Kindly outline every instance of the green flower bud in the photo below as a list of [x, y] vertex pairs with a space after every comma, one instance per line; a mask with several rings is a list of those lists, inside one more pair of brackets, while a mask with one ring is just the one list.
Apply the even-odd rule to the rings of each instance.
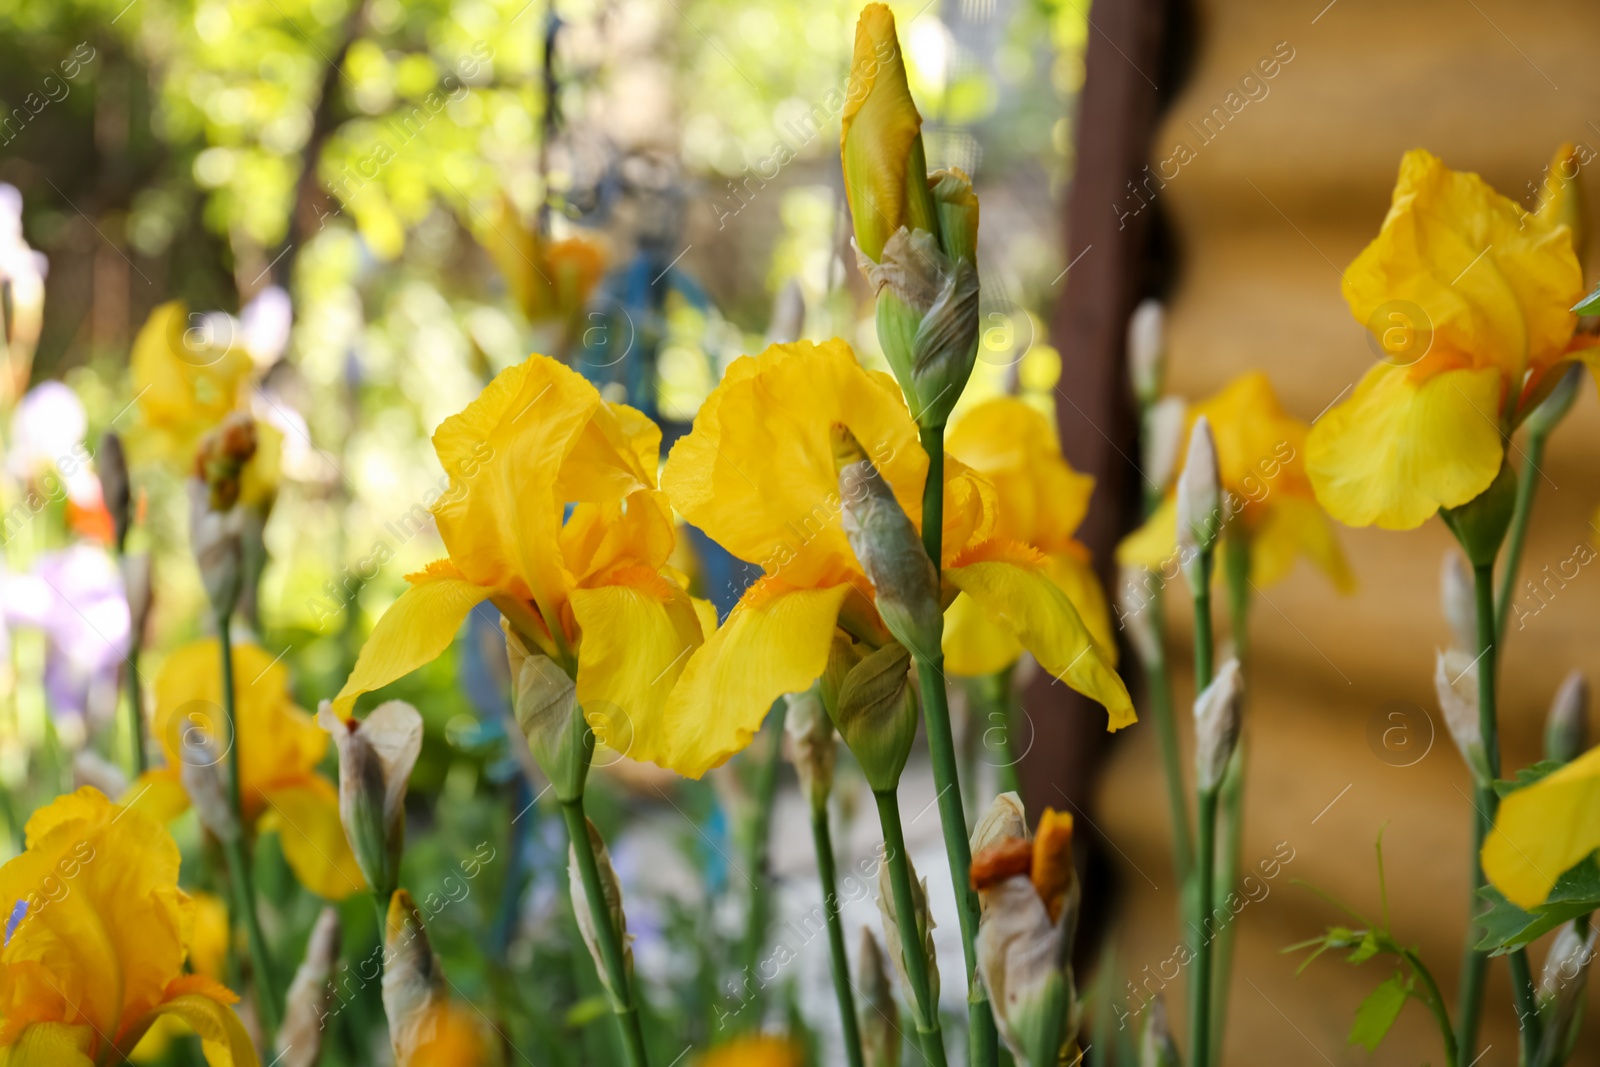
[[594, 746], [594, 737], [577, 702], [574, 681], [556, 663], [536, 649], [510, 621], [502, 620], [513, 687], [515, 717], [538, 766], [549, 779], [559, 801], [574, 801], [582, 796]]
[[1580, 362], [1574, 361], [1569, 364], [1540, 402], [1527, 414], [1524, 424], [1531, 435], [1547, 436], [1561, 422], [1571, 409], [1575, 401], [1586, 373], [1586, 367]]
[[828, 674], [838, 679], [833, 685], [826, 676], [822, 690], [825, 704], [842, 738], [855, 756], [873, 791], [891, 791], [897, 786], [914, 741], [918, 718], [916, 699], [909, 680], [910, 654], [900, 645], [894, 642], [864, 655], [857, 646], [844, 646], [836, 640]]
[[1177, 519], [1177, 540], [1186, 574], [1193, 578], [1192, 563], [1199, 554], [1211, 551], [1221, 533], [1225, 518], [1215, 440], [1207, 417], [1203, 415], [1196, 419], [1191, 431], [1183, 470], [1177, 481], [1175, 500]]
[[791, 693], [787, 698], [788, 705], [784, 725], [788, 741], [788, 753], [800, 780], [801, 788], [814, 810], [824, 809], [832, 788], [836, 755], [835, 728], [825, 708], [820, 683], [802, 693]]
[[944, 622], [939, 600], [939, 578], [914, 525], [848, 428], [836, 423], [833, 428], [834, 459], [839, 481], [844, 529], [852, 549], [874, 588], [877, 609], [890, 633], [900, 642], [927, 660], [939, 655]]
[[1136, 400], [1141, 408], [1148, 408], [1159, 400], [1164, 378], [1166, 352], [1165, 345], [1165, 315], [1163, 303], [1154, 298], [1146, 298], [1135, 309], [1129, 320], [1126, 344], [1126, 354], [1130, 380]]
[[1139, 1067], [1180, 1067], [1181, 1062], [1177, 1048], [1171, 1033], [1164, 995], [1157, 992], [1147, 1017], [1141, 1044]]
[[243, 530], [245, 519], [243, 511], [237, 508], [219, 510], [211, 507], [210, 490], [204, 481], [193, 477], [188, 483], [190, 502], [190, 536], [191, 546], [207, 597], [216, 616], [222, 619], [230, 618], [238, 602], [243, 578]]
[[1243, 682], [1238, 659], [1229, 659], [1218, 671], [1214, 679], [1197, 697], [1194, 706], [1196, 725], [1196, 764], [1198, 785], [1201, 790], [1214, 790], [1220, 785], [1237, 744], [1240, 730], [1240, 706], [1243, 690]]
[[108, 431], [103, 435], [95, 462], [105, 505], [113, 521], [114, 538], [113, 543], [119, 553], [123, 550], [131, 520], [131, 486], [124, 449], [119, 435], [112, 431]]
[[1517, 483], [1517, 478], [1509, 463], [1504, 461], [1490, 486], [1476, 498], [1456, 508], [1442, 509], [1440, 515], [1460, 543], [1469, 561], [1475, 566], [1492, 565], [1507, 532], [1514, 512]]
[[421, 750], [423, 734], [422, 719], [414, 707], [402, 701], [389, 701], [375, 709], [363, 720], [346, 720], [333, 713], [331, 702], [323, 701], [316, 722], [334, 738], [340, 768], [339, 799], [341, 821], [353, 853], [371, 889], [381, 898], [387, 898], [397, 889], [406, 830], [404, 804], [409, 778]]
[[923, 428], [944, 427], [973, 370], [979, 341], [979, 280], [975, 264], [967, 259], [947, 256], [931, 233], [901, 229], [889, 239], [877, 264], [859, 256], [857, 260], [878, 294], [877, 329], [881, 346], [916, 422]]
[[1575, 670], [1569, 673], [1555, 696], [1548, 714], [1545, 732], [1545, 758], [1564, 763], [1570, 762], [1588, 748], [1588, 724], [1589, 694], [1586, 679], [1581, 671]]

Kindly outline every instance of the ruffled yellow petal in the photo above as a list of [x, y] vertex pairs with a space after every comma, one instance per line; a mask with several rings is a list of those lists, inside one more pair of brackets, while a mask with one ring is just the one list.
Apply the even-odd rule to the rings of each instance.
[[1418, 381], [1405, 369], [1379, 362], [1364, 375], [1350, 399], [1329, 410], [1312, 428], [1307, 443], [1307, 470], [1319, 502], [1336, 519], [1354, 527], [1375, 524], [1388, 530], [1418, 527], [1441, 507], [1456, 507], [1472, 499], [1488, 487], [1500, 468], [1504, 448], [1496, 419], [1501, 397], [1501, 374], [1493, 368], [1449, 370]]
[[664, 578], [641, 568], [630, 574], [619, 575], [620, 584], [572, 591], [571, 604], [581, 632], [577, 686], [578, 701], [599, 742], [631, 758], [671, 767], [676, 740], [667, 729], [666, 700], [694, 650], [702, 644], [702, 623], [688, 595]]
[[691, 655], [668, 699], [664, 734], [675, 743], [665, 765], [686, 777], [697, 778], [746, 746], [759, 728], [773, 702], [782, 695], [807, 689], [825, 670], [840, 608], [851, 587], [842, 585], [816, 589], [790, 589], [780, 580], [766, 577], [753, 585], [730, 613], [723, 626]]
[[352, 673], [332, 703], [336, 713], [348, 717], [359, 695], [389, 684], [436, 658], [449, 647], [469, 613], [492, 593], [490, 589], [449, 574], [432, 572], [412, 576], [413, 583], [381, 617], [361, 649]]
[[642, 568], [652, 572], [660, 570], [671, 555], [675, 539], [670, 507], [663, 492], [640, 490], [621, 500], [578, 504], [560, 534], [561, 552], [578, 585], [591, 585], [605, 582], [607, 573], [620, 568], [629, 569]]
[[1064, 592], [1051, 580], [1041, 555], [994, 542], [968, 555], [960, 565], [945, 569], [948, 580], [985, 610], [993, 623], [1009, 631], [1033, 654], [1043, 668], [1079, 692], [1107, 707], [1111, 729], [1116, 730], [1137, 720], [1125, 685]]
[[1493, 830], [1483, 846], [1481, 857], [1484, 872], [1490, 883], [1516, 905], [1529, 910], [1545, 901], [1558, 878], [1600, 846], [1600, 746], [1540, 781], [1502, 799]]
[[1265, 373], [1253, 370], [1232, 380], [1219, 393], [1192, 407], [1186, 423], [1191, 428], [1199, 417], [1205, 416], [1212, 427], [1222, 484], [1243, 502], [1247, 516], [1254, 510], [1253, 503], [1275, 494], [1310, 495], [1303, 468], [1304, 444], [1308, 427], [1285, 411]]
[[1170, 493], [1142, 524], [1119, 543], [1114, 556], [1120, 565], [1143, 566], [1155, 572], [1167, 567], [1177, 554], [1177, 518], [1175, 499]]
[[1261, 517], [1251, 537], [1251, 580], [1259, 587], [1269, 586], [1286, 576], [1299, 556], [1303, 555], [1328, 577], [1340, 592], [1348, 593], [1355, 588], [1355, 580], [1331, 523], [1314, 501], [1291, 495], [1267, 498]]
[[1054, 426], [1045, 415], [1021, 399], [1001, 396], [972, 408], [952, 426], [946, 438], [946, 451], [987, 478], [993, 484], [1000, 507], [990, 536], [1029, 544], [1049, 553], [1066, 546], [1087, 513], [1095, 482], [1094, 477], [1074, 471], [1062, 455]]
[[130, 785], [118, 802], [123, 806], [137, 808], [163, 825], [168, 824], [188, 810], [190, 803], [188, 795], [182, 784], [177, 768], [170, 766], [149, 770]]
[[69, 1025], [61, 1023], [38, 1023], [23, 1029], [14, 1042], [0, 1047], [0, 1067], [96, 1067], [89, 1053], [95, 1040], [94, 1030], [88, 1025]]
[[848, 426], [893, 490], [899, 504], [919, 527], [927, 461], [897, 385], [890, 376], [862, 369], [848, 345], [836, 338], [820, 345], [807, 342], [771, 346], [759, 356], [736, 359], [696, 416], [692, 432], [673, 445], [661, 481], [678, 512], [737, 557], [757, 565], [795, 587], [818, 587], [844, 581], [861, 573], [842, 526], [841, 502], [829, 431], [834, 422]]
[[206, 338], [180, 301], [157, 306], [136, 336], [131, 355], [132, 385], [145, 432], [130, 435], [136, 458], [160, 459], [186, 466], [192, 462], [198, 439], [239, 406], [242, 388], [252, 369], [250, 358], [240, 347], [217, 352], [205, 347]]
[[1495, 367], [1503, 379], [1520, 383], [1524, 369], [1541, 367], [1559, 358], [1576, 323], [1569, 309], [1583, 294], [1582, 274], [1568, 229], [1526, 214], [1517, 203], [1498, 194], [1476, 174], [1452, 171], [1425, 150], [1412, 150], [1403, 157], [1391, 207], [1379, 234], [1344, 273], [1343, 293], [1356, 319], [1366, 326], [1385, 303], [1405, 300], [1421, 309], [1432, 332], [1432, 350], [1462, 356], [1475, 368]]
[[155, 1019], [175, 1018], [200, 1037], [203, 1051], [209, 1067], [258, 1067], [259, 1061], [251, 1040], [238, 1017], [228, 1003], [202, 992], [187, 992], [170, 998], [156, 1010]]
[[366, 883], [349, 845], [339, 814], [337, 790], [330, 782], [312, 775], [297, 783], [273, 789], [265, 795], [266, 810], [259, 827], [264, 832], [277, 831], [286, 860], [302, 885], [323, 898], [335, 901], [342, 900], [366, 888]]

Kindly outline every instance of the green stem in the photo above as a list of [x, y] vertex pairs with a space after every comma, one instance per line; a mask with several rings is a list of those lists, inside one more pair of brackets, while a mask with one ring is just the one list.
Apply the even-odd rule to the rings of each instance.
[[[746, 870], [753, 872], [759, 884], [766, 885], [769, 862], [769, 843], [771, 816], [777, 790], [778, 764], [782, 754], [784, 721], [788, 700], [779, 697], [770, 710], [765, 731], [768, 735], [767, 748], [758, 767], [753, 809], [747, 832]], [[748, 900], [741, 958], [746, 966], [746, 973], [757, 973], [757, 963], [766, 933], [768, 909], [765, 892], [752, 887]]]
[[838, 906], [836, 867], [826, 804], [814, 804], [811, 809], [812, 832], [818, 868], [819, 882], [822, 890], [831, 958], [831, 970], [840, 1016], [844, 1043], [850, 1067], [865, 1067], [858, 1018], [850, 979], [848, 958]]
[[[1193, 844], [1176, 725], [1170, 675], [1163, 645], [1158, 659], [1144, 665], [1146, 685], [1150, 697], [1151, 713], [1159, 743], [1166, 781], [1172, 827], [1175, 869], [1180, 884], [1190, 876], [1193, 860]], [[1143, 610], [1151, 612], [1151, 627], [1158, 641], [1163, 640], [1165, 632], [1164, 605], [1159, 596], [1153, 596]]]
[[[922, 694], [924, 716], [939, 808], [962, 934], [969, 1017], [969, 1060], [973, 1067], [995, 1067], [998, 1057], [998, 1034], [985, 988], [977, 977], [976, 938], [979, 912], [977, 896], [970, 886], [971, 853], [945, 685], [942, 650], [914, 650]], [[919, 427], [920, 441], [929, 461], [923, 496], [922, 542], [937, 575], [941, 571], [944, 467], [944, 425]]]
[[1191, 986], [1191, 1045], [1190, 1062], [1193, 1067], [1206, 1067], [1211, 1061], [1210, 1035], [1212, 970], [1211, 936], [1207, 927], [1212, 917], [1216, 822], [1218, 798], [1216, 789], [1200, 789], [1198, 796], [1196, 890], [1197, 888], [1195, 969]]
[[648, 1063], [639, 1013], [633, 995], [631, 982], [619, 932], [612, 920], [590, 836], [581, 793], [575, 800], [561, 800], [562, 809], [606, 971], [606, 977], [628, 1067], [647, 1067]]
[[1211, 579], [1213, 568], [1213, 550], [1207, 549], [1197, 553], [1193, 586], [1194, 622], [1195, 686], [1196, 694], [1204, 690], [1212, 681], [1214, 669], [1214, 636], [1211, 612]]
[[1538, 478], [1542, 476], [1539, 468], [1549, 434], [1530, 432], [1526, 440], [1522, 467], [1518, 479], [1514, 509], [1509, 532], [1495, 615], [1495, 633], [1503, 639], [1509, 619], [1510, 608], [1515, 598], [1515, 587], [1525, 543]]
[[924, 1059], [932, 1067], [946, 1067], [947, 1063], [937, 1003], [933, 996], [924, 944], [918, 929], [918, 915], [913, 898], [911, 869], [904, 839], [896, 791], [874, 791], [887, 851], [883, 861], [888, 865], [906, 975], [911, 988], [911, 1002]]
[[263, 1047], [271, 1048], [280, 1020], [277, 1002], [277, 985], [255, 904], [248, 863], [242, 837], [223, 842], [236, 908], [244, 922], [255, 979], [257, 1005], [261, 1014]]
[[221, 663], [221, 682], [225, 715], [228, 727], [229, 801], [234, 821], [243, 827], [242, 786], [240, 768], [240, 751], [236, 701], [236, 692], [229, 620], [229, 612], [219, 612], [217, 618], [218, 637]]
[[[1220, 861], [1214, 865], [1213, 900], [1225, 901], [1239, 877], [1242, 854], [1242, 826], [1247, 737], [1241, 736], [1219, 790], [1221, 824], [1218, 834]], [[1230, 624], [1236, 658], [1248, 679], [1251, 542], [1237, 527], [1223, 539], [1223, 566]], [[1223, 1046], [1230, 991], [1230, 980], [1238, 926], [1231, 913], [1217, 937], [1211, 1028], [1212, 1062], [1223, 1063]]]
[[128, 721], [133, 772], [136, 778], [143, 775], [149, 767], [144, 736], [143, 697], [139, 671], [140, 647], [136, 638], [130, 644], [127, 662]]
[[1404, 957], [1410, 965], [1414, 974], [1421, 980], [1425, 988], [1424, 1003], [1429, 1007], [1440, 1029], [1442, 1041], [1445, 1047], [1446, 1067], [1459, 1067], [1460, 1053], [1456, 1038], [1452, 1028], [1444, 997], [1431, 973], [1415, 953], [1407, 952]]

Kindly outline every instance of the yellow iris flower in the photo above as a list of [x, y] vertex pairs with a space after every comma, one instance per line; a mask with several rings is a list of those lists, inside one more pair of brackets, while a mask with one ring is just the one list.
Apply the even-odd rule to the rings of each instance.
[[763, 1035], [739, 1038], [718, 1047], [697, 1060], [699, 1067], [800, 1067], [805, 1061], [802, 1049], [794, 1043], [784, 1038]]
[[[947, 453], [988, 479], [995, 487], [996, 512], [992, 537], [1029, 547], [1042, 554], [1045, 574], [1070, 600], [1111, 665], [1116, 665], [1116, 650], [1105, 594], [1092, 568], [1088, 549], [1073, 536], [1086, 514], [1095, 483], [1094, 477], [1076, 472], [1063, 457], [1054, 427], [1046, 416], [1022, 400], [1002, 396], [973, 408], [952, 426], [945, 440]], [[992, 622], [987, 612], [971, 597], [961, 593], [950, 605], [945, 616], [944, 652], [947, 672], [965, 677], [993, 674], [1016, 662], [1024, 648], [1009, 630]]]
[[553, 241], [523, 223], [511, 202], [502, 200], [494, 216], [480, 229], [479, 240], [505, 278], [507, 288], [529, 322], [536, 323], [559, 319], [570, 321], [580, 314], [604, 271], [605, 255], [600, 245], [581, 235]]
[[1515, 791], [1501, 801], [1494, 828], [1484, 844], [1480, 857], [1485, 876], [1509, 901], [1527, 910], [1545, 902], [1559, 877], [1600, 847], [1600, 747], [1595, 748], [1534, 784]]
[[1507, 437], [1557, 380], [1575, 350], [1573, 305], [1585, 294], [1569, 226], [1529, 213], [1473, 174], [1452, 171], [1425, 150], [1405, 154], [1389, 212], [1378, 235], [1344, 273], [1343, 293], [1354, 315], [1383, 344], [1384, 358], [1365, 373], [1350, 397], [1323, 414], [1308, 436], [1306, 468], [1319, 500], [1333, 517], [1349, 525], [1405, 529], [1417, 527], [1439, 509], [1461, 506], [1484, 492], [1501, 468]]
[[[681, 514], [736, 556], [764, 569], [721, 626], [690, 658], [666, 705], [675, 745], [673, 768], [695, 778], [747, 745], [778, 695], [805, 690], [824, 672], [837, 628], [874, 647], [890, 639], [874, 605], [874, 592], [846, 538], [830, 434], [835, 423], [845, 425], [865, 450], [913, 523], [920, 525], [921, 495], [929, 464], [899, 389], [891, 376], [862, 369], [846, 342], [780, 344], [734, 362], [669, 456], [661, 481]], [[1108, 707], [1113, 730], [1135, 720], [1126, 689], [1064, 592], [1050, 579], [1045, 553], [1028, 545], [995, 537], [994, 490], [987, 480], [954, 458], [945, 464], [944, 566], [945, 600], [963, 592], [1053, 674]]]
[[[1190, 411], [1183, 440], [1201, 415], [1207, 417], [1213, 432], [1222, 487], [1233, 496], [1238, 511], [1229, 516], [1225, 535], [1247, 537], [1250, 549], [1250, 581], [1260, 588], [1284, 578], [1302, 554], [1323, 571], [1340, 591], [1350, 591], [1355, 583], [1332, 526], [1318, 504], [1306, 475], [1307, 425], [1285, 412], [1265, 374], [1249, 371]], [[1178, 559], [1176, 491], [1172, 488], [1144, 525], [1124, 539], [1117, 549], [1117, 562], [1162, 571]], [[1180, 461], [1173, 479], [1183, 471]]]
[[[193, 466], [201, 438], [235, 410], [249, 409], [247, 393], [254, 369], [250, 356], [239, 344], [208, 347], [182, 302], [172, 301], [157, 307], [136, 336], [131, 353], [132, 383], [141, 420], [140, 430], [129, 437], [134, 460], [164, 462], [187, 474]], [[257, 451], [241, 472], [240, 502], [249, 507], [268, 508], [276, 494], [280, 476], [282, 437], [278, 430], [257, 420]]]
[[116, 806], [96, 790], [86, 787], [35, 812], [26, 826], [26, 851], [0, 868], [0, 906], [8, 916], [25, 906], [0, 955], [0, 1067], [95, 1067], [122, 1062], [157, 1020], [174, 1016], [200, 1035], [208, 1063], [215, 1067], [256, 1067], [258, 1060], [249, 1037], [230, 1007], [238, 997], [210, 977], [183, 972], [195, 921], [195, 904], [178, 886], [180, 850], [161, 824], [140, 810]]
[[[277, 830], [287, 861], [302, 884], [325, 899], [341, 900], [367, 887], [340, 823], [337, 790], [316, 771], [331, 738], [291, 698], [287, 666], [255, 644], [238, 644], [233, 647], [242, 800], [245, 823], [261, 832]], [[167, 766], [147, 773], [129, 790], [130, 803], [168, 820], [190, 806], [178, 770], [182, 758], [195, 759], [196, 748], [185, 741], [192, 730], [217, 739], [216, 754], [227, 751], [218, 642], [210, 637], [178, 648], [168, 657], [156, 679], [152, 733], [166, 756]]]
[[667, 693], [704, 637], [702, 615], [667, 564], [675, 539], [670, 507], [656, 487], [660, 431], [644, 414], [624, 405], [605, 402], [590, 383], [555, 360], [538, 355], [499, 374], [464, 411], [445, 420], [432, 439], [451, 486], [431, 508], [449, 556], [407, 579], [411, 585], [380, 619], [332, 706], [345, 717], [360, 694], [386, 685], [443, 653], [470, 611], [488, 599], [533, 643], [575, 677], [579, 704], [599, 740], [618, 752], [676, 770], [675, 740], [662, 717]]

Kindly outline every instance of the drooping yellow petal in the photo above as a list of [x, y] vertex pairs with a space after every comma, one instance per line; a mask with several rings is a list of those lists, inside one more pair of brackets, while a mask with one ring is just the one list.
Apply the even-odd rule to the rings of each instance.
[[[1253, 505], [1273, 495], [1310, 495], [1303, 467], [1304, 445], [1308, 427], [1288, 413], [1282, 406], [1266, 374], [1255, 370], [1236, 377], [1215, 395], [1195, 405], [1188, 414], [1187, 425], [1191, 428], [1200, 416], [1206, 417], [1212, 429], [1223, 486], [1238, 496], [1247, 514], [1253, 510]], [[1182, 457], [1175, 469], [1181, 473], [1186, 457]]]
[[1124, 684], [1065, 593], [1049, 578], [1042, 555], [1020, 547], [993, 542], [968, 554], [958, 565], [945, 570], [948, 581], [983, 607], [992, 622], [1011, 632], [1048, 672], [1107, 708], [1111, 729], [1116, 730], [1137, 720], [1132, 703]]
[[1095, 482], [1094, 477], [1074, 471], [1062, 456], [1055, 428], [1042, 412], [1015, 397], [999, 397], [972, 408], [952, 426], [946, 438], [946, 451], [986, 477], [993, 484], [1000, 507], [991, 536], [1026, 543], [1046, 552], [1055, 552], [1067, 544], [1087, 513]]
[[0, 1046], [0, 1067], [95, 1067], [93, 1058], [89, 1054], [96, 1036], [89, 1024], [69, 1025], [62, 1023], [36, 1023], [21, 1031], [14, 1043]]
[[428, 573], [412, 576], [413, 583], [385, 612], [362, 647], [352, 673], [332, 703], [336, 713], [348, 717], [359, 695], [389, 684], [441, 655], [450, 645], [469, 613], [492, 593], [490, 589], [446, 573]]
[[227, 1001], [217, 999], [215, 992], [208, 990], [211, 995], [205, 992], [187, 992], [171, 997], [156, 1009], [153, 1019], [175, 1018], [200, 1037], [204, 1054], [209, 1067], [258, 1067], [259, 1061], [252, 1042], [238, 1017], [229, 1005], [236, 998], [229, 994]]
[[1528, 910], [1544, 902], [1560, 876], [1600, 847], [1600, 747], [1595, 748], [1537, 783], [1505, 796], [1500, 805], [1494, 828], [1483, 846], [1481, 858], [1485, 875], [1492, 885], [1518, 906]]
[[702, 645], [702, 623], [687, 593], [660, 576], [640, 568], [619, 576], [619, 584], [572, 591], [571, 605], [582, 634], [577, 681], [577, 699], [599, 742], [621, 754], [671, 768], [676, 744], [665, 715], [668, 696], [694, 650]]
[[1495, 368], [1450, 370], [1416, 381], [1407, 369], [1380, 363], [1369, 369], [1349, 399], [1331, 409], [1312, 427], [1307, 443], [1307, 471], [1319, 502], [1335, 519], [1352, 526], [1376, 525], [1388, 529], [1410, 529], [1420, 525], [1442, 507], [1456, 507], [1472, 499], [1488, 487], [1502, 465], [1503, 445], [1497, 419], [1501, 396], [1501, 375]]
[[928, 190], [925, 154], [920, 136], [921, 119], [910, 96], [892, 14], [884, 4], [874, 3], [863, 8], [857, 25], [852, 66], [842, 115], [841, 154], [845, 182], [858, 248], [876, 262], [887, 239], [903, 226], [936, 234], [933, 200]]
[[265, 813], [260, 824], [262, 832], [277, 831], [286, 860], [302, 885], [323, 898], [335, 901], [342, 900], [366, 888], [366, 882], [351, 850], [340, 818], [337, 791], [333, 785], [319, 776], [311, 776], [296, 783], [273, 789], [265, 794]]
[[1475, 174], [1452, 171], [1425, 150], [1412, 150], [1403, 157], [1391, 207], [1376, 238], [1344, 272], [1343, 293], [1356, 319], [1368, 327], [1384, 304], [1403, 300], [1421, 309], [1434, 351], [1459, 355], [1476, 368], [1496, 368], [1503, 380], [1520, 384], [1524, 369], [1543, 367], [1559, 357], [1576, 325], [1569, 308], [1584, 295], [1582, 275], [1568, 229], [1528, 214], [1515, 202], [1499, 194]]
[[1142, 566], [1154, 571], [1168, 568], [1177, 555], [1177, 515], [1175, 497], [1169, 493], [1139, 528], [1127, 535], [1118, 545], [1114, 556], [1120, 565]]
[[832, 424], [847, 426], [892, 488], [898, 502], [919, 528], [927, 459], [898, 387], [889, 375], [864, 370], [843, 340], [822, 343], [801, 342], [771, 346], [759, 356], [736, 359], [695, 418], [693, 430], [672, 447], [661, 483], [680, 513], [734, 555], [797, 587], [815, 587], [843, 581], [862, 573], [843, 531], [840, 497], [830, 438]]
[[1269, 497], [1251, 537], [1250, 573], [1252, 582], [1263, 588], [1277, 582], [1287, 575], [1298, 557], [1303, 555], [1327, 576], [1340, 592], [1351, 592], [1355, 586], [1355, 580], [1330, 521], [1313, 500], [1286, 494], [1280, 497]]
[[[957, 596], [946, 611], [943, 644], [947, 674], [965, 677], [976, 677], [996, 673], [1016, 662], [1024, 650], [1014, 632], [992, 620], [988, 611], [963, 592]], [[1077, 553], [1062, 553], [1045, 559], [1042, 565], [1048, 577], [1069, 599], [1113, 668], [1118, 660], [1105, 594], [1094, 571]]]
[[754, 584], [730, 613], [723, 626], [691, 655], [668, 699], [664, 732], [675, 743], [666, 765], [686, 777], [697, 778], [746, 746], [759, 728], [773, 702], [782, 695], [807, 689], [825, 670], [840, 608], [851, 587], [843, 585], [814, 589], [794, 589], [769, 576]]
[[1046, 573], [1053, 583], [1066, 594], [1111, 666], [1116, 667], [1118, 654], [1110, 619], [1110, 613], [1105, 592], [1097, 575], [1088, 561], [1087, 548], [1075, 543], [1075, 548], [1048, 555], [1045, 561]]

